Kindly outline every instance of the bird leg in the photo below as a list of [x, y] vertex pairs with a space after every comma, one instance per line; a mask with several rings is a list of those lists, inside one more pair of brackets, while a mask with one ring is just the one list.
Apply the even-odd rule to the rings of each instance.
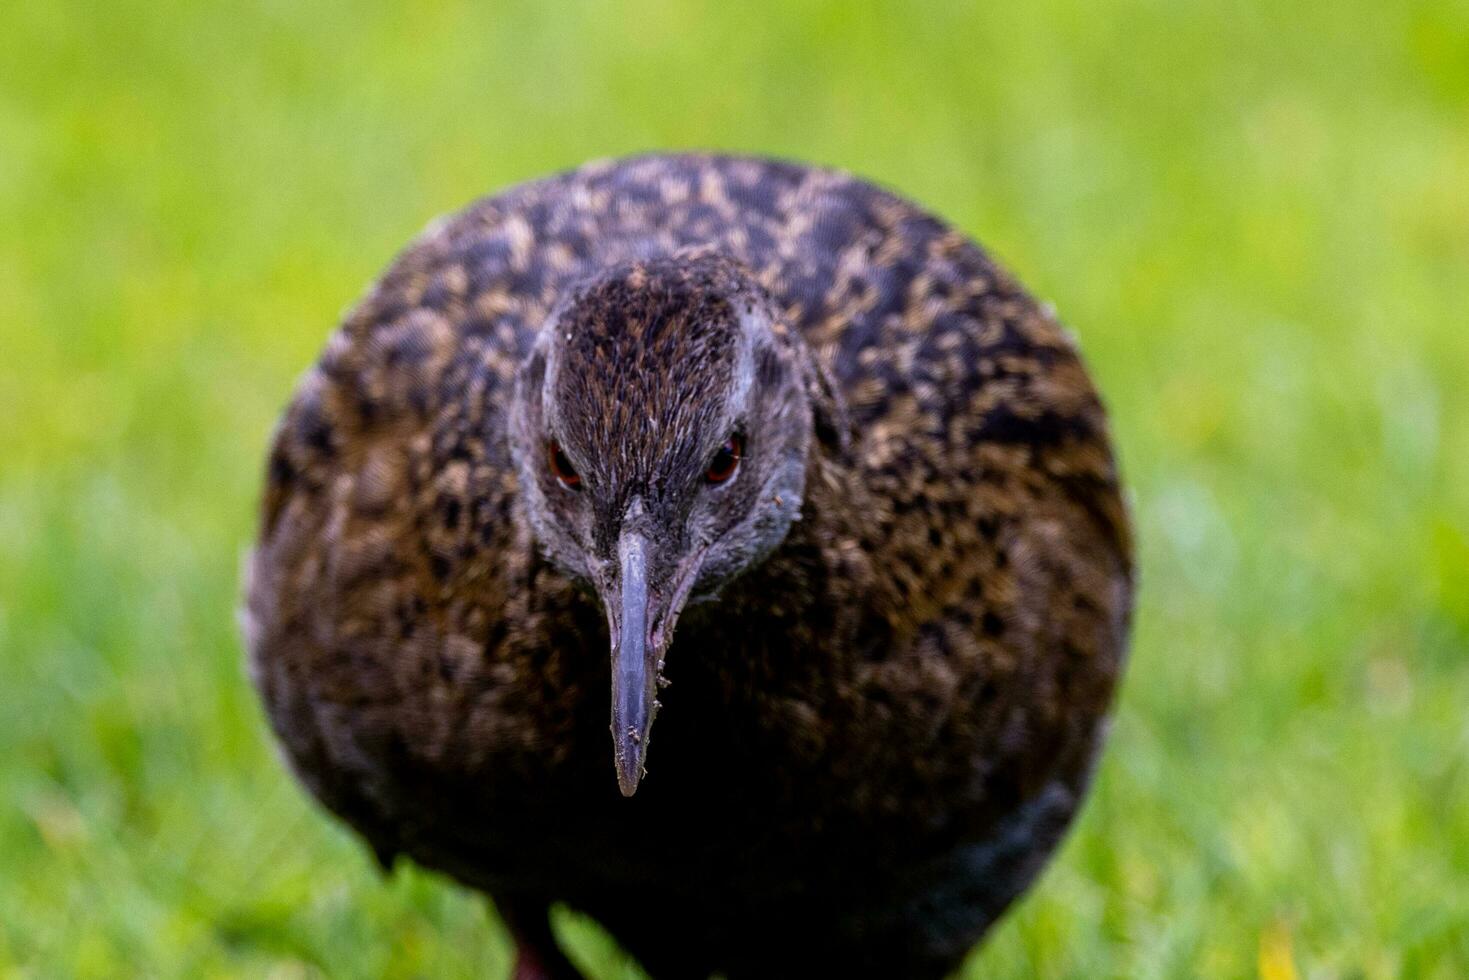
[[511, 980], [584, 980], [583, 976], [565, 955], [556, 941], [549, 924], [548, 911], [544, 903], [495, 895], [494, 903], [513, 938], [516, 948], [515, 962], [511, 974]]

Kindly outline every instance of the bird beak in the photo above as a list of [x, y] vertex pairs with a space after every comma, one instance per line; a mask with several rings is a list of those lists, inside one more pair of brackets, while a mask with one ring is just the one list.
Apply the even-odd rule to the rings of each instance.
[[650, 588], [650, 566], [656, 567], [649, 554], [654, 545], [640, 532], [626, 528], [619, 537], [617, 578], [602, 590], [602, 600], [608, 617], [611, 646], [611, 671], [612, 689], [611, 722], [615, 765], [619, 787], [624, 796], [633, 796], [644, 773], [651, 727], [658, 708], [657, 692], [661, 677], [661, 659], [671, 640], [672, 627], [686, 599], [697, 566], [679, 570], [670, 596], [660, 588]]
[[643, 774], [649, 734], [655, 710], [656, 663], [651, 663], [648, 624], [648, 542], [641, 534], [626, 530], [619, 539], [618, 555], [620, 572], [616, 596], [605, 597], [616, 603], [615, 614], [611, 602], [607, 603], [612, 637], [612, 699], [611, 728], [614, 744], [614, 758], [620, 790], [624, 796], [632, 796]]

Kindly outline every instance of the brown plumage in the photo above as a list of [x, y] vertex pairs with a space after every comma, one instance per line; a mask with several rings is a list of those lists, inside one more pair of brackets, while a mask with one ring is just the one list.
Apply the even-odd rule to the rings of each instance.
[[427, 230], [349, 316], [298, 390], [276, 436], [244, 619], [255, 677], [276, 730], [300, 779], [389, 863], [400, 853], [492, 895], [520, 943], [520, 974], [572, 975], [545, 926], [547, 904], [561, 900], [598, 918], [656, 976], [943, 975], [1034, 877], [1073, 816], [1086, 785], [1124, 653], [1131, 602], [1131, 543], [1101, 406], [1066, 332], [971, 241], [906, 201], [838, 172], [762, 160], [680, 155], [595, 164], [486, 199]]

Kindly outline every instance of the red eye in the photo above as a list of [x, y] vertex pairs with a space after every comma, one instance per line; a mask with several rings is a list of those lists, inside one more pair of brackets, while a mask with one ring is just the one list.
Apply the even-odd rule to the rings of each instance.
[[552, 441], [547, 444], [547, 457], [550, 470], [564, 488], [575, 490], [580, 488], [581, 478], [561, 448], [558, 442]]
[[736, 434], [730, 437], [713, 456], [705, 473], [705, 481], [711, 484], [723, 483], [733, 477], [738, 469], [744, 450], [743, 436]]

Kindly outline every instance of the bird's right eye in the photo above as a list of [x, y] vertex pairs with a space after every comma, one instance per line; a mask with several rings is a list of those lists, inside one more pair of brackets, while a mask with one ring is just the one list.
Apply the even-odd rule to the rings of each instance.
[[547, 444], [547, 457], [550, 470], [561, 485], [569, 490], [579, 490], [581, 483], [581, 478], [562, 449], [559, 443], [553, 440]]

